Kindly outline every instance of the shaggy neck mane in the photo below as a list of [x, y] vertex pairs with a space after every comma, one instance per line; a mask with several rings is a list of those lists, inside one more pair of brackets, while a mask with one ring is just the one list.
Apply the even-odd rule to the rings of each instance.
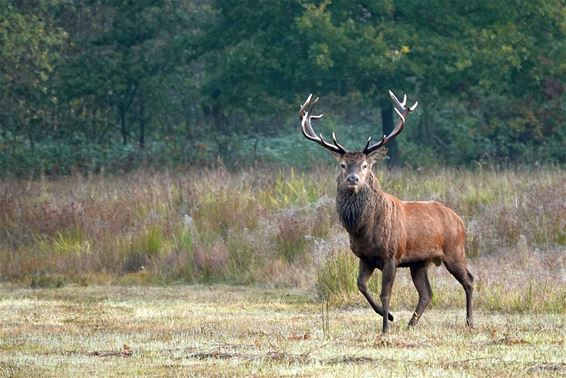
[[369, 221], [368, 217], [374, 212], [373, 209], [379, 206], [381, 202], [385, 200], [382, 190], [373, 173], [371, 171], [366, 178], [366, 184], [356, 192], [348, 188], [338, 179], [336, 205], [340, 221], [349, 233], [359, 233]]

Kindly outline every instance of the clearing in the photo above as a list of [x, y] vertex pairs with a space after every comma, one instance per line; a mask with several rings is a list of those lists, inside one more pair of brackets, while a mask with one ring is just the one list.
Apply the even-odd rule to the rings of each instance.
[[411, 311], [393, 309], [396, 317], [391, 334], [380, 337], [381, 321], [367, 305], [342, 308], [327, 307], [309, 291], [223, 286], [144, 286], [134, 287], [104, 286], [33, 289], [3, 283], [0, 287], [0, 376], [212, 376], [273, 376], [288, 375], [311, 376], [448, 376], [460, 375], [484, 376], [553, 376], [566, 374], [566, 317], [562, 314], [516, 314], [490, 313], [480, 309], [475, 313], [476, 329], [468, 330], [464, 325], [464, 309], [443, 310], [428, 308], [416, 329], [406, 330]]

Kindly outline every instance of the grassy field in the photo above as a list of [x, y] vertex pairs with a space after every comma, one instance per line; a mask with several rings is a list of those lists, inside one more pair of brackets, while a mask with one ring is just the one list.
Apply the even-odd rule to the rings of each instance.
[[[187, 172], [140, 172], [119, 176], [74, 176], [58, 178], [22, 179], [0, 179], [0, 278], [39, 287], [117, 283], [226, 283], [239, 285], [256, 284], [310, 288], [315, 281], [316, 271], [337, 254], [348, 252], [348, 237], [338, 222], [334, 204], [336, 170], [326, 167], [311, 171], [253, 169], [231, 172], [222, 169]], [[467, 254], [471, 257], [491, 257], [494, 263], [507, 253], [526, 261], [540, 253], [566, 251], [566, 171], [557, 167], [537, 169], [484, 169], [468, 170], [427, 168], [420, 170], [402, 169], [391, 171], [375, 168], [384, 190], [402, 199], [442, 201], [463, 217], [467, 228]]]
[[120, 287], [116, 286], [69, 287], [57, 289], [32, 289], [11, 285], [2, 285], [0, 293], [0, 376], [221, 376], [456, 376], [556, 376], [566, 374], [566, 319], [564, 314], [505, 314], [481, 310], [476, 313], [476, 329], [470, 330], [464, 327], [464, 308], [446, 310], [434, 308], [426, 312], [416, 329], [406, 330], [411, 311], [395, 310], [396, 320], [389, 336], [379, 336], [380, 320], [367, 306], [327, 307], [311, 291], [222, 286]]
[[[348, 235], [337, 222], [334, 206], [335, 171], [325, 167], [313, 171], [253, 169], [231, 172], [221, 169], [193, 172], [140, 172], [119, 176], [99, 176], [0, 180], [0, 376], [188, 376], [263, 376], [286, 375], [315, 376], [523, 376], [566, 375], [566, 171], [558, 167], [535, 169], [422, 169], [376, 170], [384, 190], [402, 199], [441, 200], [461, 215], [466, 224], [468, 261], [475, 278], [475, 330], [464, 328], [464, 292], [444, 267], [431, 267], [432, 302], [416, 330], [405, 329], [418, 297], [406, 268], [397, 273], [391, 302], [396, 320], [390, 335], [380, 337], [381, 323], [356, 288], [357, 261], [349, 251]], [[369, 285], [371, 292], [378, 294], [380, 277], [377, 271]]]

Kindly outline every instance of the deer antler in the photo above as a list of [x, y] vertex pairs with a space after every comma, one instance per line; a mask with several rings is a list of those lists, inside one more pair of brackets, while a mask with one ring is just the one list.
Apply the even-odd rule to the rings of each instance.
[[311, 119], [319, 119], [323, 117], [323, 114], [317, 115], [312, 115], [313, 110], [320, 97], [318, 97], [312, 101], [312, 94], [310, 94], [304, 104], [300, 106], [299, 116], [301, 120], [301, 129], [304, 136], [308, 139], [317, 143], [334, 154], [344, 155], [347, 151], [344, 147], [337, 142], [335, 134], [332, 133], [333, 144], [326, 142], [323, 138], [322, 134], [317, 135], [313, 129], [311, 123]]
[[389, 90], [389, 94], [392, 99], [394, 104], [394, 108], [399, 117], [399, 119], [393, 131], [388, 135], [384, 135], [382, 139], [378, 142], [374, 144], [370, 145], [371, 137], [372, 136], [368, 137], [367, 143], [363, 151], [363, 153], [367, 155], [378, 149], [382, 147], [397, 136], [403, 129], [405, 122], [406, 118], [410, 112], [414, 111], [418, 104], [418, 101], [413, 104], [412, 106], [408, 107], [405, 106], [407, 98], [405, 94], [402, 102], [398, 100], [391, 90]]

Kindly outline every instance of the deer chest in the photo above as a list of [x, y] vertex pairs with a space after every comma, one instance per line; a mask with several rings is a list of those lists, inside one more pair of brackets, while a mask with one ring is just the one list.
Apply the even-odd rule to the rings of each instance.
[[389, 259], [394, 255], [394, 251], [389, 250], [383, 246], [378, 244], [371, 240], [366, 240], [354, 237], [355, 236], [350, 235], [350, 247], [352, 251], [356, 256], [364, 261], [373, 267], [380, 269], [382, 268], [385, 260]]

